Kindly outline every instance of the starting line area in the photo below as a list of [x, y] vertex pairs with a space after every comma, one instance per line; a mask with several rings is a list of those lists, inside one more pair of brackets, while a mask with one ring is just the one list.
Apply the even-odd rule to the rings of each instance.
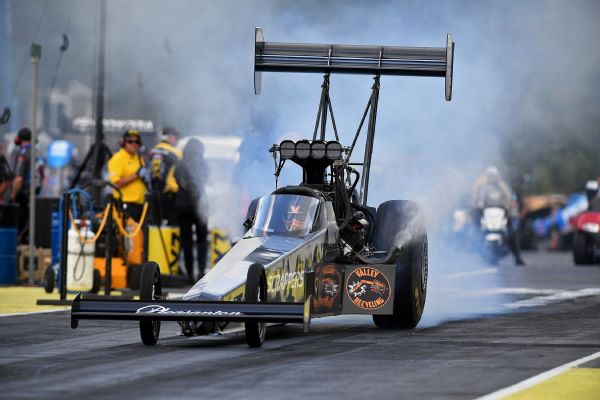
[[509, 400], [539, 400], [565, 399], [594, 400], [600, 398], [600, 355], [600, 351], [593, 354], [555, 368], [513, 385], [477, 399], [478, 400], [494, 400], [498, 399]]
[[[66, 310], [70, 309], [70, 305], [38, 305], [37, 300], [59, 300], [60, 296], [57, 290], [52, 293], [46, 293], [43, 287], [27, 286], [0, 286], [0, 317], [4, 317], [29, 314], [45, 313]], [[169, 292], [164, 292], [170, 300], [180, 298], [183, 294], [180, 289], [169, 288]], [[124, 292], [112, 290], [111, 295], [117, 297], [122, 296]], [[75, 298], [76, 293], [67, 293], [66, 300], [70, 301]]]
[[[6, 286], [2, 286], [0, 289], [0, 316], [6, 316], [22, 314], [57, 311], [71, 308], [67, 306], [41, 306], [36, 304], [38, 299], [58, 300], [60, 296], [56, 291], [53, 293], [46, 293], [43, 287]], [[67, 299], [72, 300], [76, 294], [67, 294]]]

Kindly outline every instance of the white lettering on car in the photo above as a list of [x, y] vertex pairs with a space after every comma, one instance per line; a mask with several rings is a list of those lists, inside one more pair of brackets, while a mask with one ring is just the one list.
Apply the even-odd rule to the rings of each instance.
[[180, 310], [175, 311], [170, 308], [165, 307], [160, 305], [150, 305], [139, 308], [135, 313], [143, 313], [166, 314], [174, 314], [197, 315], [225, 315], [223, 316], [232, 315], [242, 315], [242, 312], [231, 312], [216, 310], [218, 311], [202, 311], [184, 310]]

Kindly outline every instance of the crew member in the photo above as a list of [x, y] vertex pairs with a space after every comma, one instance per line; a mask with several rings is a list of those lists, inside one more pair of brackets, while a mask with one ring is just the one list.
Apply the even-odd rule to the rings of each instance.
[[0, 144], [0, 204], [4, 203], [4, 197], [14, 177], [14, 175], [9, 163], [2, 151], [2, 148]]
[[32, 145], [31, 141], [32, 133], [29, 128], [25, 127], [19, 130], [15, 143], [19, 145], [14, 154], [13, 164], [14, 178], [12, 184], [10, 201], [19, 204], [18, 231], [19, 229], [18, 239], [20, 243], [24, 244], [28, 243], [29, 200], [32, 180], [34, 189], [36, 196], [40, 193], [44, 176], [45, 165], [41, 156], [36, 159], [35, 169], [32, 177], [30, 159], [31, 161], [31, 149]]
[[173, 226], [178, 221], [173, 206], [179, 187], [174, 175], [177, 166], [183, 156], [182, 152], [175, 147], [179, 137], [179, 133], [173, 128], [168, 127], [162, 130], [161, 140], [149, 153], [148, 158], [148, 162], [150, 169], [150, 178], [154, 211], [153, 216], [155, 224], [160, 225], [164, 219]]
[[472, 191], [472, 205], [474, 212], [474, 217], [475, 223], [479, 223], [483, 207], [485, 207], [489, 197], [494, 197], [494, 202], [499, 206], [505, 209], [508, 215], [508, 238], [510, 249], [513, 254], [516, 266], [525, 264], [522, 258], [520, 248], [518, 233], [518, 213], [516, 199], [513, 202], [513, 195], [509, 185], [503, 180], [497, 167], [493, 166], [489, 166], [481, 176], [477, 178]]
[[176, 179], [179, 185], [179, 191], [176, 202], [176, 208], [179, 219], [180, 232], [185, 266], [189, 282], [194, 283], [195, 262], [194, 257], [194, 246], [196, 249], [196, 258], [198, 270], [198, 279], [202, 278], [205, 271], [208, 247], [207, 236], [206, 207], [202, 206], [204, 198], [204, 183], [209, 172], [203, 158], [204, 152], [203, 144], [198, 140], [191, 138], [183, 149], [183, 159], [175, 173]]
[[[147, 171], [144, 160], [139, 154], [139, 150], [142, 143], [140, 135], [137, 130], [128, 130], [123, 135], [120, 150], [112, 156], [108, 163], [108, 172], [110, 182], [116, 186], [120, 191], [122, 195], [122, 202], [125, 213], [137, 222], [140, 221], [147, 188], [144, 180], [147, 175]], [[119, 194], [117, 190], [113, 190], [113, 196], [119, 200]]]

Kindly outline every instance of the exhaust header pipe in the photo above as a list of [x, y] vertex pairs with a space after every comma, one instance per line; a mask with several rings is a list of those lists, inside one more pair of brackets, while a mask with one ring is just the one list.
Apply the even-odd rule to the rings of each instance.
[[451, 101], [454, 45], [451, 34], [447, 34], [446, 48], [361, 45], [317, 44], [265, 42], [261, 27], [255, 29], [255, 48], [254, 81], [255, 94], [259, 94], [261, 87], [261, 72], [343, 73], [351, 74], [423, 76], [445, 77], [445, 97], [447, 101]]

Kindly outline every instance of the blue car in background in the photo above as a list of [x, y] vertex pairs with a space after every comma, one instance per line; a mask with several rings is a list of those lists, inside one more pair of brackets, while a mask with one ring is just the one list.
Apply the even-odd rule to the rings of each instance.
[[568, 196], [566, 205], [555, 212], [545, 217], [541, 218], [535, 219], [532, 224], [536, 237], [541, 238], [550, 238], [550, 248], [558, 250], [566, 250], [570, 248], [572, 241], [573, 231], [573, 227], [570, 222], [572, 218], [586, 211], [588, 207], [588, 201], [585, 193], [573, 193]]

